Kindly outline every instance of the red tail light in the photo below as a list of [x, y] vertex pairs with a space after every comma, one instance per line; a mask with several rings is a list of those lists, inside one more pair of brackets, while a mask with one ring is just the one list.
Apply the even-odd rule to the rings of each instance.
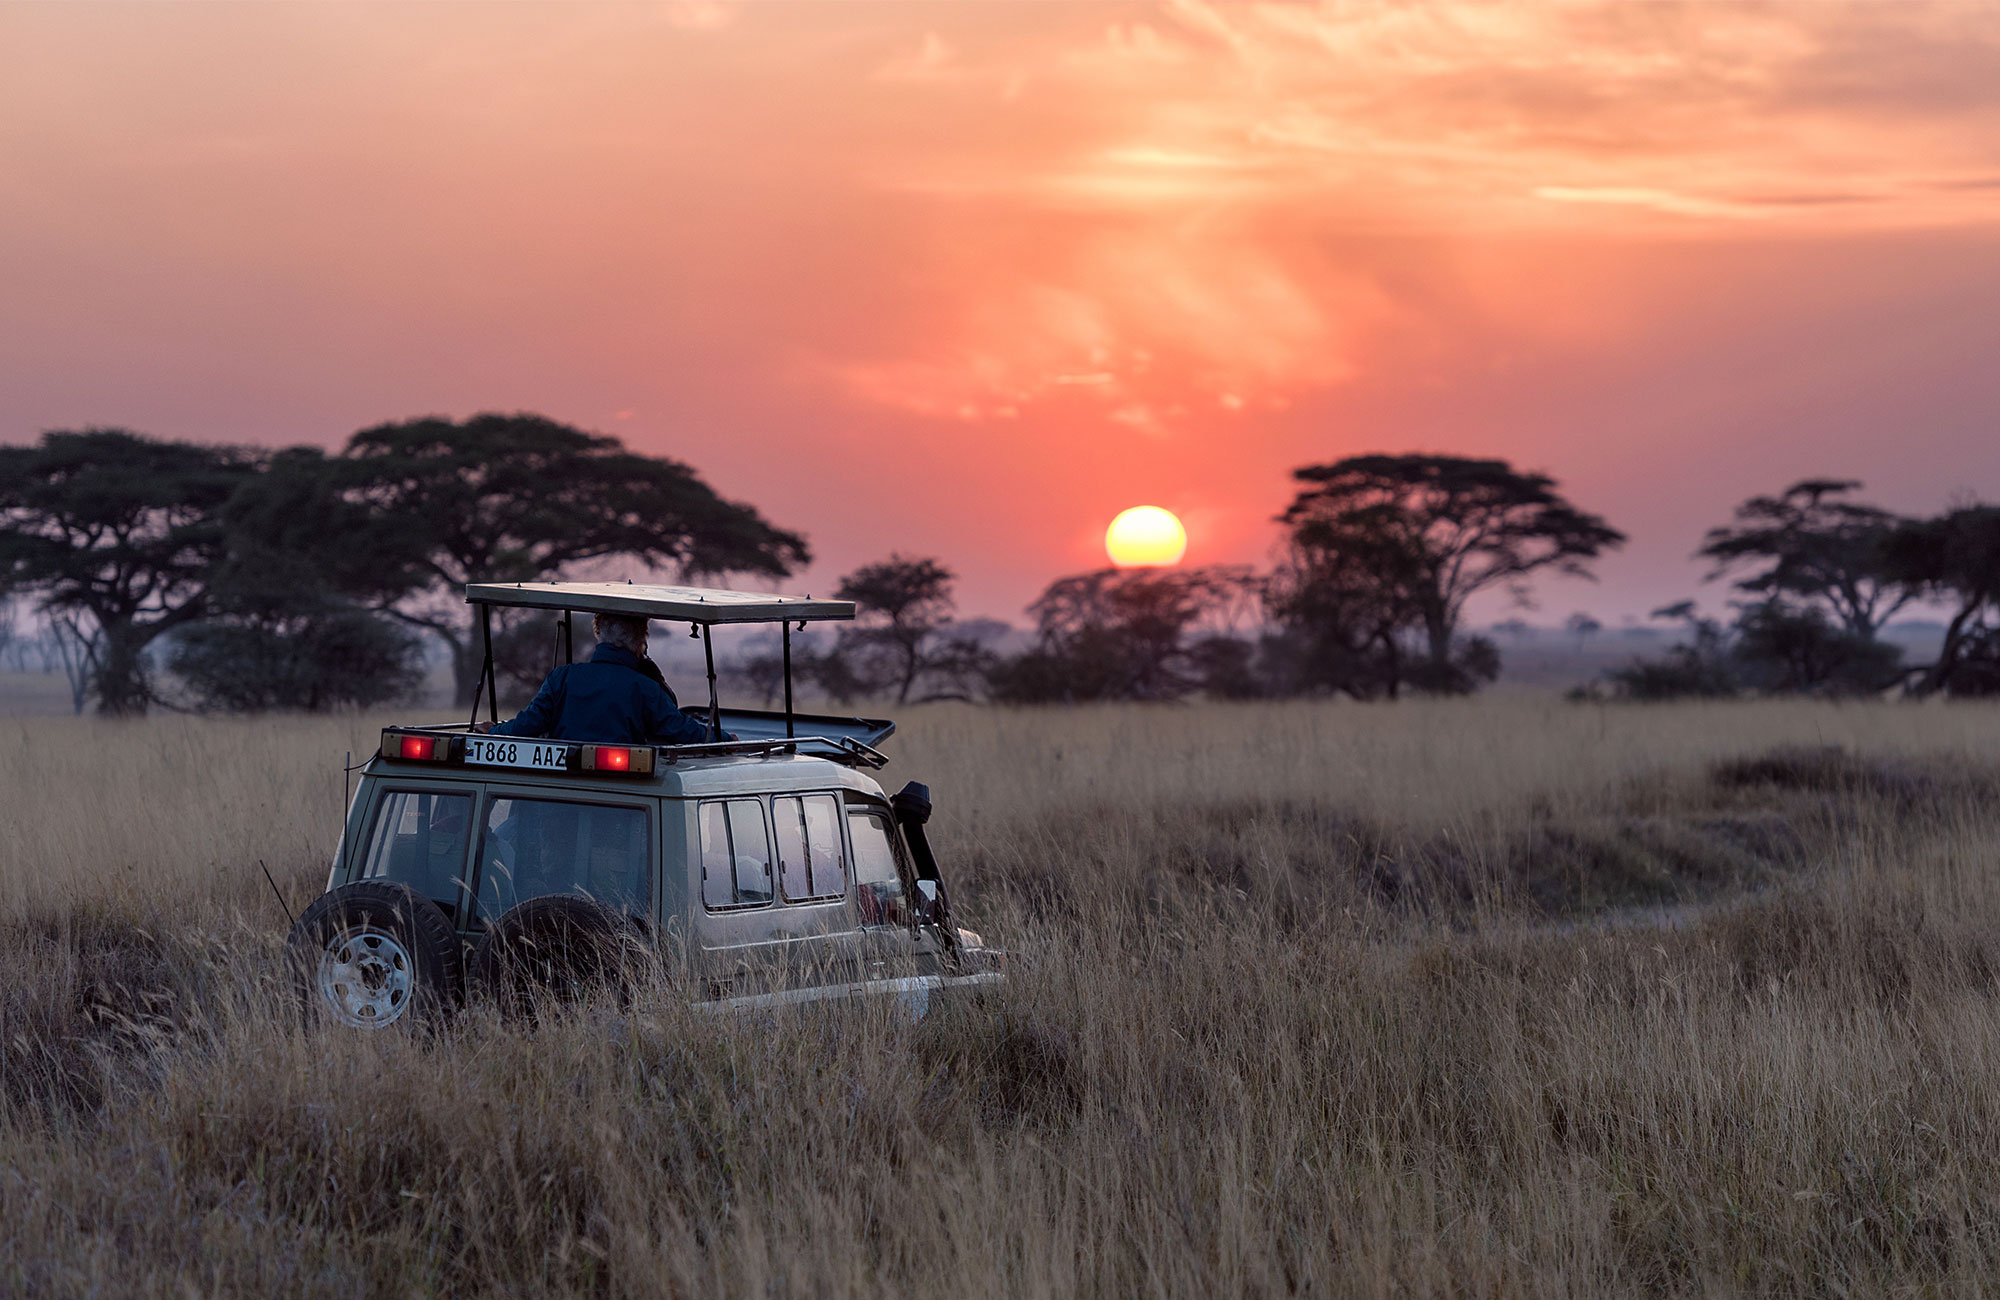
[[379, 753], [382, 758], [414, 761], [449, 762], [452, 757], [452, 742], [450, 737], [406, 733], [391, 729], [384, 729]]
[[582, 770], [640, 775], [651, 775], [654, 770], [655, 750], [648, 746], [631, 747], [619, 746], [585, 745], [580, 750], [580, 765]]

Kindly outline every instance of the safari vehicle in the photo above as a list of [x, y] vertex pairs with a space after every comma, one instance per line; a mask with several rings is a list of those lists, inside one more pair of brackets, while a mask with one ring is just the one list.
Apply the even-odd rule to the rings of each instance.
[[[468, 724], [389, 726], [363, 769], [324, 894], [308, 907], [287, 938], [294, 974], [307, 1008], [346, 1026], [374, 1028], [447, 1014], [470, 994], [486, 993], [515, 1005], [542, 983], [571, 988], [638, 954], [677, 970], [697, 1001], [718, 1008], [758, 1007], [833, 997], [896, 994], [921, 1011], [935, 992], [998, 982], [1000, 957], [951, 922], [950, 904], [926, 835], [929, 792], [913, 781], [891, 799], [870, 775], [887, 761], [876, 747], [895, 729], [891, 721], [795, 713], [789, 643], [794, 625], [854, 617], [852, 602], [625, 583], [470, 584], [465, 598], [481, 610], [487, 653]], [[608, 612], [690, 624], [706, 651], [711, 736], [706, 744], [654, 745], [521, 738], [477, 733], [478, 695], [498, 720], [491, 645], [494, 607], [542, 609], [554, 615], [554, 657], [574, 660], [574, 614]], [[783, 713], [722, 708], [717, 696], [712, 637], [716, 624], [780, 624], [786, 699]]]

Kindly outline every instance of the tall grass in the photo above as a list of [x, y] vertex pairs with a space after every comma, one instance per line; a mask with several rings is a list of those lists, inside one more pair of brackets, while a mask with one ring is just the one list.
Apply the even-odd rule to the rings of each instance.
[[933, 834], [969, 924], [1023, 955], [1001, 994], [912, 1022], [879, 1005], [722, 1020], [691, 1009], [668, 975], [627, 1008], [601, 1004], [520, 1029], [477, 1010], [437, 1037], [301, 1032], [273, 977], [282, 918], [254, 864], [266, 860], [297, 907], [322, 880], [340, 815], [339, 753], [373, 746], [365, 720], [26, 722], [0, 730], [0, 1293], [404, 1295], [1873, 1294], [1981, 1291], [2000, 1263], [2000, 869], [2000, 711], [1798, 704], [1599, 709], [1517, 699], [1404, 705], [917, 711], [907, 721], [884, 785], [926, 779], [939, 803]]

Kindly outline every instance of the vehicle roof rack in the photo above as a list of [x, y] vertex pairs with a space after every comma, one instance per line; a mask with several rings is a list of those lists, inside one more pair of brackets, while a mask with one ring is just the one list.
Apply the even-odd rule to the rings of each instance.
[[856, 602], [709, 588], [606, 582], [526, 582], [518, 583], [473, 583], [466, 586], [466, 602], [475, 605], [539, 608], [563, 611], [622, 614], [699, 624], [852, 620], [856, 615]]
[[657, 751], [662, 762], [669, 766], [682, 759], [739, 756], [766, 756], [779, 753], [793, 753], [802, 756], [824, 758], [850, 766], [880, 769], [888, 764], [888, 757], [865, 742], [849, 736], [809, 736], [657, 746]]
[[[469, 583], [465, 589], [466, 602], [479, 608], [484, 653], [480, 678], [474, 688], [471, 720], [476, 720], [482, 686], [490, 720], [499, 721], [493, 647], [492, 612], [495, 607], [544, 609], [560, 613], [560, 643], [564, 662], [575, 661], [574, 613], [618, 614], [689, 623], [702, 639], [709, 692], [708, 711], [711, 743], [724, 743], [712, 635], [716, 624], [777, 623], [780, 629], [786, 738], [796, 738], [791, 634], [795, 626], [801, 629], [810, 621], [853, 620], [857, 614], [856, 602], [709, 588], [624, 582], [557, 582]], [[835, 744], [860, 761], [871, 761]]]

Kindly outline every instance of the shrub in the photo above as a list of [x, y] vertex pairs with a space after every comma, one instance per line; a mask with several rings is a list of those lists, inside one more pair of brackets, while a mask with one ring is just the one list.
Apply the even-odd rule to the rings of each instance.
[[194, 625], [177, 636], [167, 663], [201, 707], [230, 712], [294, 709], [316, 712], [345, 707], [367, 707], [408, 697], [423, 678], [417, 639], [410, 633], [362, 610], [338, 609], [280, 621], [216, 620]]

